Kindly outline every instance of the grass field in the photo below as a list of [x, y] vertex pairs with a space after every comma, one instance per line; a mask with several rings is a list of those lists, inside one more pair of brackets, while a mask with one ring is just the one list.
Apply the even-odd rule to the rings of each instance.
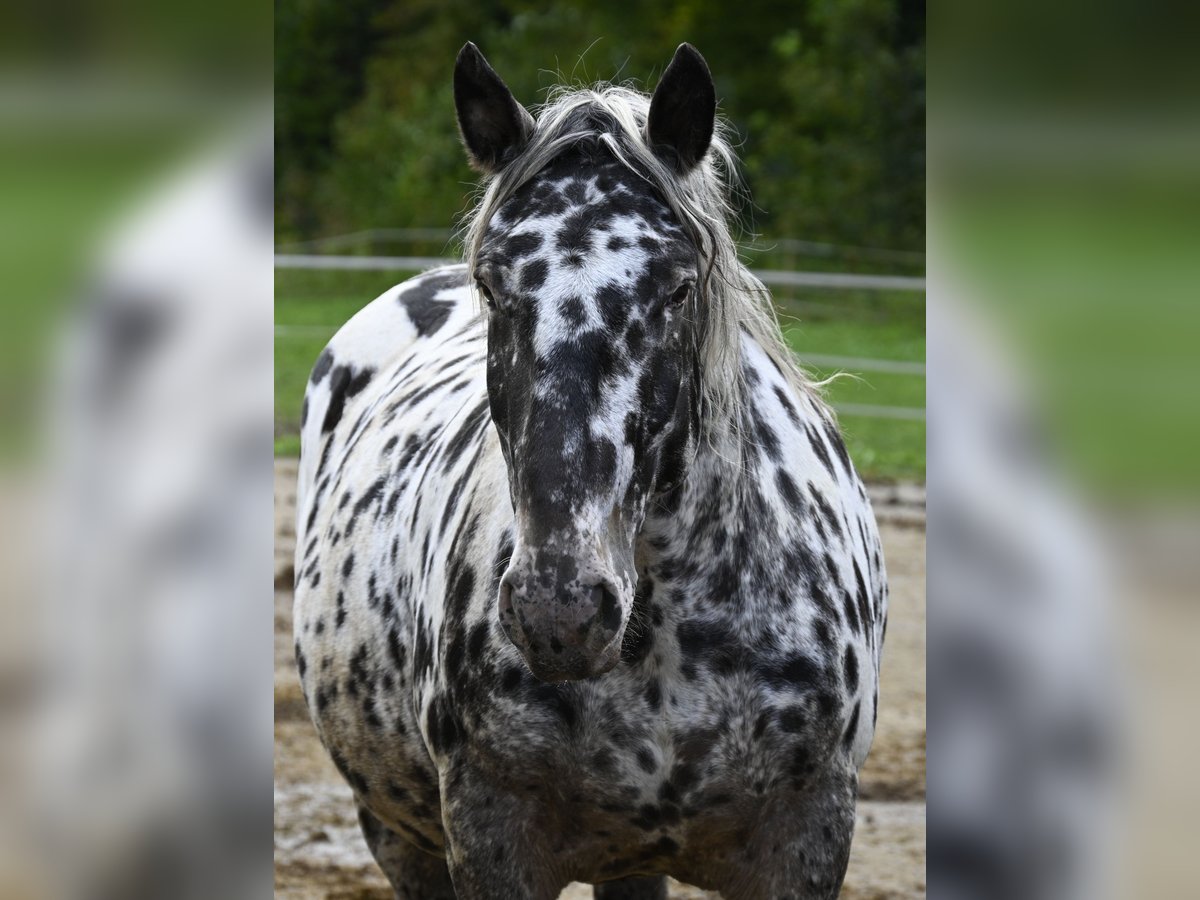
[[[337, 328], [365, 303], [413, 273], [276, 270], [275, 313], [275, 445], [277, 455], [297, 455], [299, 448], [298, 426], [305, 382], [318, 353]], [[924, 363], [925, 349], [925, 306], [921, 294], [899, 292], [815, 291], [776, 292], [784, 334], [803, 362], [806, 353]], [[876, 480], [925, 480], [925, 425], [924, 421], [871, 418], [843, 413], [840, 417], [852, 458], [865, 477]], [[837, 380], [828, 390], [833, 405], [850, 404], [922, 408], [925, 402], [924, 376], [872, 372]], [[833, 371], [810, 365], [814, 374], [824, 377]]]

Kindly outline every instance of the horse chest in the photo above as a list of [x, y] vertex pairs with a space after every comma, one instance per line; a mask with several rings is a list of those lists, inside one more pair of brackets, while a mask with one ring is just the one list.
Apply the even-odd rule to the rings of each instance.
[[[579, 683], [542, 684], [520, 670], [501, 667], [499, 681], [469, 692], [488, 696], [488, 712], [478, 717], [463, 711], [473, 756], [518, 792], [540, 790], [538, 785], [548, 779], [566, 802], [618, 815], [635, 828], [651, 830], [662, 824], [679, 824], [723, 806], [801, 784], [817, 762], [828, 755], [842, 716], [837, 698], [786, 682], [787, 665], [774, 656], [732, 643], [720, 653], [695, 654], [663, 629], [638, 663], [624, 663], [606, 676]], [[820, 671], [808, 673], [820, 683]]]
[[523, 679], [505, 695], [492, 695], [493, 715], [466, 724], [470, 763], [494, 789], [516, 800], [540, 833], [554, 836], [554, 852], [593, 877], [612, 877], [662, 860], [704, 855], [704, 848], [755, 828], [766, 804], [786, 802], [804, 789], [829, 749], [818, 729], [801, 734], [787, 732], [778, 721], [776, 692], [756, 674], [753, 660], [740, 672], [709, 673], [703, 669], [690, 679], [670, 672], [673, 652], [660, 646], [661, 665], [623, 666], [592, 682], [551, 685]]

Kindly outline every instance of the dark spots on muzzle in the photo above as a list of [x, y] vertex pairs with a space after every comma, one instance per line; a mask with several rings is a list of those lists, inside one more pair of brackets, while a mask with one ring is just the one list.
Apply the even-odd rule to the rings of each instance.
[[582, 572], [572, 554], [550, 552], [543, 549], [529, 558], [519, 559], [503, 577], [499, 591], [499, 618], [502, 629], [525, 658], [533, 674], [543, 681], [577, 680], [607, 671], [619, 660], [620, 642], [624, 621], [616, 587], [605, 577]]
[[598, 604], [599, 609], [599, 623], [602, 629], [615, 635], [621, 624], [621, 612], [619, 603], [614, 595], [597, 585], [593, 590], [593, 601], [597, 600], [595, 594], [599, 593], [600, 597]]

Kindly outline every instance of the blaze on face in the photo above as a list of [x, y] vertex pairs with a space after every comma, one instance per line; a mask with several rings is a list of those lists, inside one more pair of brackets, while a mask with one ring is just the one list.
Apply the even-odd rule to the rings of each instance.
[[[501, 581], [498, 603], [500, 624], [538, 678], [548, 681], [581, 679], [606, 672], [617, 664], [637, 580], [633, 548], [649, 502], [675, 485], [682, 475], [697, 416], [697, 251], [669, 208], [648, 183], [618, 162], [607, 150], [592, 145], [566, 151], [510, 197], [489, 223], [475, 260], [474, 278], [488, 308], [487, 379], [491, 410], [507, 465], [518, 530], [511, 564]], [[471, 44], [460, 55], [455, 85], [460, 125], [471, 158], [481, 169], [499, 169], [528, 136], [531, 121]], [[711, 78], [697, 52], [680, 48], [652, 101], [648, 133], [681, 170], [701, 159], [711, 137], [714, 107], [701, 105], [707, 131], [672, 107], [676, 120], [655, 130], [655, 105], [665, 83], [690, 104], [696, 95], [677, 84], [682, 53], [684, 76]], [[690, 126], [673, 146], [671, 125]], [[478, 98], [503, 90], [484, 106]]]

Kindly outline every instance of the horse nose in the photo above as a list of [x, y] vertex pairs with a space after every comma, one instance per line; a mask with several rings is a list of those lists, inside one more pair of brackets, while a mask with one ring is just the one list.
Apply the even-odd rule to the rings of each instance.
[[510, 571], [501, 581], [499, 596], [499, 613], [501, 622], [524, 634], [543, 632], [562, 646], [583, 647], [598, 640], [606, 645], [621, 627], [621, 607], [615, 587], [605, 579], [593, 584], [537, 596], [539, 592], [525, 590], [524, 579]]
[[600, 635], [610, 641], [621, 627], [621, 607], [616, 593], [612, 585], [606, 582], [602, 582], [592, 586], [590, 592], [591, 606], [596, 612], [589, 626], [598, 629]]
[[507, 573], [501, 581], [499, 595], [499, 618], [503, 629], [513, 642], [518, 641], [513, 632], [521, 633], [520, 628], [513, 601], [514, 588], [511, 573]]
[[534, 674], [546, 680], [570, 680], [589, 676], [611, 668], [620, 654], [611, 652], [624, 625], [618, 591], [611, 581], [601, 578], [586, 584], [555, 585], [535, 576], [529, 577], [514, 567], [501, 580], [499, 595], [499, 617], [502, 628], [529, 664]]

